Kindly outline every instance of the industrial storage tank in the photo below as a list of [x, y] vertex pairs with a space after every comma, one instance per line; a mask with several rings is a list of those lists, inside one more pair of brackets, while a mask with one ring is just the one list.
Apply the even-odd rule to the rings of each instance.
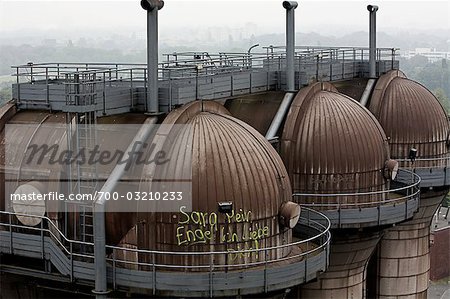
[[[448, 155], [449, 137], [449, 126], [447, 114], [442, 106], [434, 95], [422, 85], [409, 79], [400, 71], [391, 71], [379, 79], [375, 88], [368, 108], [379, 121], [389, 139], [389, 145], [392, 158], [398, 160], [401, 167], [409, 167], [413, 166], [417, 168], [430, 167], [445, 167]], [[411, 148], [415, 148], [417, 152], [416, 160], [412, 166], [409, 157]]]
[[[0, 137], [3, 169], [0, 173], [3, 178], [1, 185], [1, 190], [5, 197], [1, 202], [1, 211], [14, 212], [18, 214], [30, 214], [38, 217], [31, 217], [16, 215], [10, 218], [16, 223], [30, 227], [45, 226], [42, 222], [43, 217], [49, 218], [52, 224], [48, 225], [48, 229], [52, 230], [55, 236], [59, 236], [59, 229], [66, 237], [76, 240], [87, 242], [93, 242], [92, 202], [87, 202], [83, 205], [74, 203], [55, 200], [37, 201], [30, 202], [26, 201], [10, 200], [7, 196], [15, 193], [23, 195], [32, 193], [47, 194], [64, 194], [68, 199], [68, 193], [78, 193], [76, 178], [70, 174], [69, 165], [60, 160], [60, 154], [69, 149], [69, 142], [75, 147], [75, 128], [68, 125], [73, 122], [72, 116], [68, 113], [30, 110], [13, 111], [14, 104], [4, 106], [6, 113], [2, 118], [3, 124]], [[131, 141], [133, 136], [124, 135], [121, 139], [101, 138], [108, 135], [113, 124], [134, 125], [142, 124], [148, 117], [144, 115], [131, 113], [112, 117], [102, 117], [97, 120], [98, 151], [117, 149], [125, 150]], [[136, 213], [113, 213], [107, 212], [106, 217], [106, 237], [108, 245], [116, 245], [136, 223]], [[101, 183], [105, 181], [115, 165], [111, 164], [98, 164], [96, 168], [96, 180]], [[92, 177], [94, 173], [87, 173], [85, 169], [80, 175], [85, 178]], [[88, 193], [94, 190], [81, 190], [81, 193]], [[54, 152], [52, 146], [57, 146]], [[137, 191], [138, 184], [134, 187]]]
[[377, 264], [379, 265], [377, 294], [379, 298], [401, 298], [411, 296], [418, 298], [426, 298], [429, 281], [429, 233], [431, 220], [436, 210], [448, 192], [450, 183], [450, 178], [446, 171], [449, 164], [449, 137], [450, 129], [446, 112], [435, 96], [422, 85], [409, 79], [400, 71], [392, 71], [379, 78], [370, 101], [369, 108], [378, 120], [388, 136], [392, 156], [399, 161], [401, 168], [412, 170], [421, 177], [421, 186], [420, 207], [413, 219], [400, 224], [386, 231], [381, 241]]
[[[302, 89], [294, 100], [286, 120], [282, 140], [281, 154], [291, 177], [294, 193], [346, 193], [378, 191], [386, 189], [388, 181], [384, 174], [385, 163], [389, 160], [389, 153], [387, 139], [382, 129], [370, 113], [351, 98], [339, 93], [330, 83], [318, 83], [310, 87]], [[347, 197], [342, 199], [341, 203], [349, 203], [356, 204], [361, 203], [360, 199]], [[365, 198], [366, 202], [379, 199], [380, 198]], [[312, 202], [314, 198], [305, 198], [306, 202]]]
[[[252, 127], [232, 117], [226, 109], [217, 102], [196, 101], [171, 112], [158, 130], [153, 128], [146, 141], [169, 151], [177, 151], [176, 157], [186, 157], [185, 161], [174, 159], [166, 167], [150, 165], [133, 166], [135, 177], [124, 174], [111, 192], [123, 191], [122, 182], [132, 181], [124, 189], [129, 193], [155, 191], [154, 174], [170, 174], [173, 169], [193, 169], [188, 182], [191, 187], [192, 207], [169, 212], [149, 212], [139, 208], [139, 204], [130, 203], [124, 211], [109, 209], [115, 201], [106, 203], [105, 225], [105, 256], [107, 267], [112, 274], [108, 279], [115, 290], [172, 297], [177, 296], [186, 297], [227, 296], [280, 293], [291, 287], [310, 281], [328, 268], [330, 236], [328, 219], [323, 215], [292, 202], [292, 191], [284, 164], [270, 143]], [[77, 178], [69, 176], [64, 165], [52, 164], [47, 154], [39, 164], [22, 163], [29, 157], [28, 145], [34, 142], [38, 145], [55, 144], [65, 149], [71, 145], [69, 136], [75, 135], [70, 126], [75, 124], [69, 113], [29, 110], [15, 111], [12, 104], [3, 114], [2, 121], [12, 126], [6, 133], [21, 136], [16, 139], [2, 135], [3, 169], [1, 173], [5, 178], [6, 195], [25, 190], [48, 192], [68, 192], [67, 180], [77, 185]], [[2, 206], [2, 238], [8, 232], [13, 239], [22, 238], [45, 245], [28, 247], [31, 254], [47, 259], [46, 270], [75, 279], [93, 280], [95, 244], [81, 226], [82, 212], [76, 208], [69, 210], [60, 202], [50, 212], [48, 204], [39, 209], [39, 223], [33, 223], [19, 215], [11, 206]], [[116, 140], [102, 139], [104, 124], [120, 124], [116, 129], [121, 130], [128, 124], [137, 124], [141, 131], [148, 123], [155, 124], [155, 118], [140, 114], [128, 113], [97, 118], [95, 143], [100, 146], [99, 151], [116, 148], [127, 151], [139, 135], [124, 134]], [[114, 176], [117, 165], [107, 164], [94, 169], [83, 170], [82, 179], [96, 177], [100, 184]], [[17, 253], [17, 242], [12, 241], [7, 244], [8, 254]], [[181, 124], [184, 130], [167, 133], [167, 128]], [[12, 148], [24, 148], [9, 154], [6, 160], [4, 153]], [[27, 126], [25, 132], [13, 126], [22, 124]], [[28, 176], [18, 175], [18, 171], [26, 168]], [[92, 209], [89, 214], [95, 219], [97, 214]], [[300, 232], [295, 235], [293, 229], [296, 225]], [[90, 223], [92, 229], [98, 228], [95, 223]], [[50, 183], [44, 186], [35, 182]], [[99, 184], [95, 190], [103, 189]], [[33, 214], [32, 209], [24, 212]]]
[[[137, 227], [138, 249], [170, 252], [174, 251], [199, 252], [206, 251], [229, 252], [229, 255], [219, 254], [214, 257], [214, 264], [244, 264], [268, 259], [272, 260], [284, 257], [290, 253], [292, 247], [281, 247], [292, 242], [292, 230], [282, 222], [281, 217], [285, 216], [283, 209], [290, 200], [292, 195], [289, 179], [282, 161], [271, 145], [254, 129], [245, 123], [230, 116], [229, 112], [221, 105], [215, 102], [195, 101], [174, 111], [167, 116], [162, 125], [184, 125], [183, 129], [167, 140], [162, 141], [167, 152], [175, 152], [177, 158], [152, 170], [152, 166], [144, 167], [140, 190], [149, 192], [156, 190], [150, 181], [152, 177], [174, 178], [184, 169], [192, 169], [191, 186], [192, 211], [185, 209], [172, 213], [138, 213], [138, 223], [146, 223]], [[209, 255], [194, 255], [181, 257], [168, 254], [157, 259], [159, 263], [174, 264], [184, 270], [181, 266], [210, 265]], [[299, 219], [300, 207], [292, 203], [288, 209], [289, 219]], [[258, 250], [270, 247], [279, 247], [275, 250], [268, 250], [266, 257], [261, 251], [233, 254], [234, 251], [247, 250]], [[143, 256], [144, 261], [150, 262], [151, 256]], [[175, 184], [167, 189], [177, 190]], [[227, 211], [221, 211], [225, 205], [229, 206]], [[206, 270], [199, 267], [196, 271]], [[198, 222], [199, 214], [203, 217]], [[158, 140], [158, 132], [154, 140]]]
[[300, 287], [299, 298], [363, 298], [365, 294], [366, 269], [368, 261], [381, 237], [381, 225], [402, 221], [412, 216], [418, 205], [418, 188], [412, 184], [406, 184], [401, 187], [403, 194], [414, 194], [414, 196], [404, 196], [393, 191], [393, 186], [398, 184], [395, 180], [397, 173], [397, 162], [390, 159], [387, 137], [378, 122], [368, 110], [348, 96], [338, 93], [335, 87], [328, 83], [316, 83], [299, 91], [292, 104], [285, 123], [281, 143], [281, 155], [288, 171], [293, 189], [294, 201], [301, 204], [321, 211], [330, 218], [332, 225], [332, 243], [329, 269], [319, 276], [318, 280]]

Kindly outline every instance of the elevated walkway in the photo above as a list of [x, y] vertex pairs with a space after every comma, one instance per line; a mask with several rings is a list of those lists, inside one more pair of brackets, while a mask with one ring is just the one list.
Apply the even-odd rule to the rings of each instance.
[[[135, 111], [146, 111], [147, 83], [147, 75], [146, 64], [60, 63], [44, 63], [36, 64], [30, 63], [26, 65], [13, 66], [16, 82], [13, 86], [13, 98], [17, 100], [20, 109], [42, 109], [74, 112], [66, 105], [67, 99], [81, 99], [88, 96], [94, 96], [96, 100], [94, 108], [98, 115], [111, 115]], [[283, 47], [266, 47], [266, 53], [221, 53], [215, 54], [192, 52], [168, 54], [165, 62], [159, 64], [159, 88], [160, 110], [166, 112], [173, 108], [197, 99], [217, 100], [266, 91], [286, 90], [286, 54]], [[297, 89], [316, 81], [337, 81], [355, 78], [365, 78], [369, 76], [368, 48], [297, 47], [295, 57], [295, 82]], [[382, 74], [393, 69], [398, 69], [399, 64], [396, 58], [396, 49], [380, 48], [377, 52], [377, 73]]]
[[420, 177], [412, 172], [401, 168], [395, 180], [391, 182], [390, 189], [381, 191], [365, 192], [325, 194], [307, 193], [299, 193], [293, 194], [294, 198], [305, 206], [319, 210], [323, 213], [330, 219], [332, 228], [356, 228], [371, 227], [395, 224], [411, 218], [418, 209], [420, 204]]
[[[268, 251], [289, 249], [292, 253], [281, 259], [272, 260], [265, 258], [258, 262], [221, 265], [213, 261], [221, 260], [220, 255], [229, 255], [231, 252], [178, 252], [148, 251], [119, 247], [107, 246], [107, 251], [112, 252], [107, 259], [107, 277], [109, 288], [115, 290], [165, 296], [202, 297], [229, 296], [252, 294], [260, 294], [282, 290], [315, 279], [317, 275], [327, 269], [331, 236], [329, 231], [330, 223], [323, 215], [307, 208], [303, 208], [294, 234], [297, 238], [292, 243], [271, 248], [236, 251], [232, 254], [243, 254], [254, 252], [263, 257], [269, 256]], [[78, 241], [67, 239], [48, 217], [28, 216], [42, 219], [40, 227], [32, 227], [16, 224], [14, 213], [0, 212], [0, 252], [5, 256], [2, 260], [2, 271], [9, 272], [7, 256], [11, 255], [49, 261], [58, 272], [52, 274], [49, 269], [45, 275], [48, 279], [59, 280], [94, 285], [95, 270], [93, 254], [85, 253], [90, 251], [80, 251], [82, 247], [93, 247], [92, 243]], [[170, 255], [207, 255], [211, 256], [209, 264], [191, 266], [170, 264], [144, 263], [122, 258], [133, 254], [149, 254], [157, 261], [159, 256]], [[24, 269], [23, 274], [35, 275], [35, 271]]]

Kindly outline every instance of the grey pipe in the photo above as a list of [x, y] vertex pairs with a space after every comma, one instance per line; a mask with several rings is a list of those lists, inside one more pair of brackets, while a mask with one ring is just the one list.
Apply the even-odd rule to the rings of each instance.
[[299, 4], [295, 1], [284, 1], [282, 5], [286, 10], [286, 73], [287, 87], [287, 91], [295, 91], [295, 10]]
[[367, 8], [369, 12], [369, 77], [373, 79], [377, 78], [376, 77], [376, 13], [378, 9], [378, 6], [372, 5], [368, 5]]
[[148, 78], [147, 101], [146, 105], [148, 113], [155, 114], [159, 114], [158, 82], [158, 10], [162, 9], [164, 5], [164, 1], [154, 0], [141, 0], [141, 7], [147, 11], [147, 70]]
[[360, 100], [360, 104], [365, 107], [366, 107], [370, 96], [375, 85], [376, 81], [376, 79], [369, 79], [366, 85], [366, 87], [362, 95]]
[[[94, 204], [94, 252], [95, 274], [95, 289], [93, 292], [98, 299], [102, 298], [106, 298], [106, 294], [108, 293], [107, 286], [106, 247], [105, 213], [105, 207], [106, 201], [104, 197], [96, 197]], [[126, 153], [132, 155], [133, 152], [141, 150], [144, 142], [147, 140], [151, 133], [155, 128], [154, 124], [155, 124], [158, 118], [154, 117], [146, 120], [128, 147]], [[119, 181], [124, 174], [128, 163], [122, 163], [117, 165], [116, 165], [101, 190], [99, 194], [112, 193], [117, 185]], [[127, 157], [131, 159], [133, 157]]]
[[276, 135], [291, 105], [293, 99], [295, 95], [295, 93], [289, 92], [287, 93], [286, 93], [270, 126], [266, 134], [265, 139], [269, 140], [273, 139]]

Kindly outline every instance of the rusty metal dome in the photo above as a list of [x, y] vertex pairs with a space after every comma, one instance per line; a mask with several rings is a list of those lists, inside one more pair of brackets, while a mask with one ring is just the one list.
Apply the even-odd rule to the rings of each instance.
[[399, 160], [403, 166], [408, 167], [409, 162], [407, 161], [410, 149], [417, 148], [417, 158], [422, 159], [428, 159], [420, 161], [421, 166], [440, 166], [435, 163], [446, 163], [446, 161], [436, 159], [447, 156], [448, 151], [447, 144], [449, 132], [449, 125], [446, 112], [434, 95], [422, 85], [406, 78], [405, 74], [400, 71], [392, 71], [379, 78], [370, 102], [369, 109], [379, 121], [389, 139], [390, 151], [392, 157]]
[[[169, 114], [162, 124], [185, 124], [190, 126], [190, 134], [187, 142], [178, 142], [187, 135], [180, 132], [180, 138], [170, 139], [171, 147], [178, 152], [177, 157], [191, 157], [187, 161], [177, 158], [176, 165], [192, 164], [192, 213], [207, 213], [217, 215], [217, 224], [208, 242], [187, 242], [184, 234], [188, 230], [198, 229], [199, 225], [192, 223], [182, 224], [181, 220], [185, 217], [183, 213], [139, 213], [137, 222], [146, 224], [138, 226], [137, 232], [138, 248], [163, 251], [228, 251], [271, 247], [286, 244], [293, 240], [291, 230], [280, 226], [279, 212], [282, 204], [290, 200], [292, 195], [288, 175], [281, 159], [269, 142], [253, 128], [242, 121], [232, 117], [223, 106], [215, 102], [195, 101]], [[210, 263], [208, 255], [178, 258], [170, 255], [160, 257], [159, 262], [181, 265], [185, 264], [194, 265], [206, 264]], [[232, 202], [233, 213], [243, 213], [250, 218], [243, 222], [229, 222], [226, 218], [226, 214], [219, 212], [218, 205], [223, 202]], [[226, 261], [214, 261], [222, 264], [245, 263], [251, 261], [260, 261], [261, 255], [250, 254]], [[264, 236], [257, 242], [244, 240], [241, 236], [258, 229], [266, 229]], [[228, 243], [222, 238], [223, 228], [231, 234], [238, 233], [238, 238]], [[284, 249], [268, 252], [269, 257], [275, 258], [287, 254]], [[140, 190], [150, 192], [153, 188], [148, 182], [142, 181]], [[148, 176], [152, 176], [150, 168], [144, 168], [143, 180]], [[164, 169], [171, 169], [175, 169], [168, 165]]]
[[[294, 100], [286, 120], [282, 137], [281, 154], [290, 176], [294, 193], [327, 194], [372, 192], [385, 189], [386, 181], [383, 172], [386, 162], [389, 158], [389, 153], [387, 139], [381, 127], [369, 111], [348, 96], [338, 93], [335, 87], [328, 83], [318, 83], [300, 90]], [[371, 196], [346, 198], [330, 197], [323, 197], [318, 200], [333, 203], [338, 200], [345, 203], [362, 201], [371, 202]], [[313, 202], [315, 198], [301, 197], [301, 201], [306, 203]]]

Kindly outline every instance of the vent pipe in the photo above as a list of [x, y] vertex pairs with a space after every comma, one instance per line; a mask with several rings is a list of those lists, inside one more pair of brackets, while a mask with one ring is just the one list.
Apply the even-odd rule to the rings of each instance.
[[294, 66], [295, 52], [295, 10], [299, 4], [295, 1], [284, 1], [282, 5], [286, 10], [286, 71], [287, 87], [287, 91], [291, 92], [295, 91], [295, 70]]
[[[95, 199], [94, 204], [93, 232], [94, 236], [94, 254], [95, 276], [95, 288], [92, 292], [96, 295], [96, 299], [106, 299], [109, 292], [107, 286], [107, 272], [106, 249], [106, 226], [105, 217], [107, 200], [103, 194], [112, 193], [123, 176], [126, 171], [127, 163], [123, 163], [116, 165], [105, 183]], [[146, 141], [155, 128], [154, 124], [158, 121], [156, 117], [148, 117], [128, 147], [126, 151], [128, 154], [127, 160], [132, 161], [134, 153], [141, 151]]]
[[146, 105], [147, 112], [151, 114], [159, 114], [158, 84], [158, 10], [162, 9], [164, 5], [164, 1], [156, 0], [141, 0], [141, 7], [147, 11], [147, 77], [148, 83]]
[[369, 12], [369, 67], [369, 76], [372, 80], [376, 78], [376, 13], [378, 9], [378, 6], [372, 5], [368, 5], [367, 8]]

